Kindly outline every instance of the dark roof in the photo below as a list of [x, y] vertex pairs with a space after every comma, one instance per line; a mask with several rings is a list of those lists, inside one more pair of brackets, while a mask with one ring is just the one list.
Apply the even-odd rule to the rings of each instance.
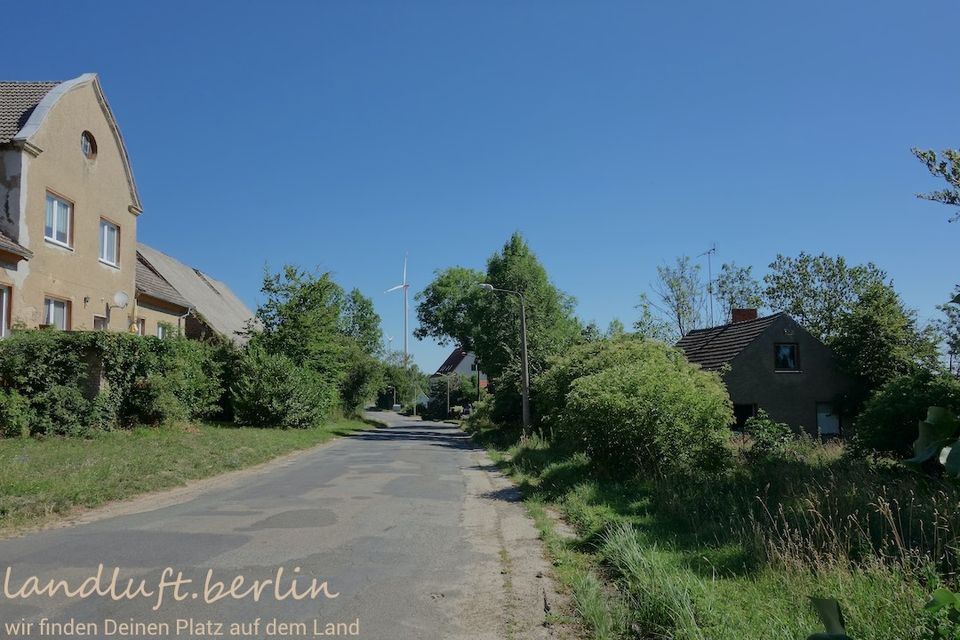
[[8, 143], [22, 128], [35, 108], [47, 93], [61, 82], [55, 81], [20, 82], [12, 81], [0, 81], [0, 144]]
[[453, 351], [441, 365], [437, 370], [435, 375], [444, 375], [453, 372], [459, 365], [467, 355], [467, 352], [457, 346]]
[[0, 251], [5, 251], [28, 259], [33, 256], [32, 252], [16, 242], [1, 232], [0, 233]]
[[677, 344], [685, 353], [687, 359], [707, 370], [715, 370], [730, 362], [779, 318], [784, 315], [782, 312], [765, 317], [709, 328], [690, 331]]
[[136, 269], [136, 288], [139, 293], [180, 306], [186, 309], [191, 307], [188, 301], [165, 279], [155, 271], [138, 251]]

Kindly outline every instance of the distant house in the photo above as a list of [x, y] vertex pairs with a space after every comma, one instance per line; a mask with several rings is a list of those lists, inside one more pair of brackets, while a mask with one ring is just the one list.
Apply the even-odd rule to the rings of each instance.
[[137, 278], [138, 315], [148, 322], [147, 333], [152, 333], [152, 327], [167, 324], [181, 325], [187, 338], [200, 339], [214, 335], [219, 335], [238, 343], [246, 341], [242, 333], [254, 316], [248, 307], [222, 282], [197, 269], [190, 267], [170, 256], [142, 243], [137, 244], [138, 263]]
[[[457, 346], [435, 372], [434, 376], [441, 376], [453, 374], [462, 375], [469, 377], [476, 377], [479, 369], [476, 355], [472, 352], [468, 352]], [[486, 388], [488, 383], [487, 376], [481, 371], [479, 371], [481, 388]]]
[[691, 331], [677, 343], [689, 360], [707, 370], [721, 372], [734, 406], [736, 423], [739, 428], [761, 408], [773, 419], [822, 437], [834, 437], [841, 434], [841, 421], [834, 409], [834, 401], [846, 388], [847, 380], [840, 370], [831, 350], [784, 312], [759, 318], [755, 309], [736, 309], [731, 324]]

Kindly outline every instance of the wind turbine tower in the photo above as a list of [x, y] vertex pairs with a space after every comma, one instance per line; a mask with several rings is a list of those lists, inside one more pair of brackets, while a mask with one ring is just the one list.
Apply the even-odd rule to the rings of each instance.
[[403, 294], [403, 338], [404, 366], [407, 366], [409, 361], [408, 342], [408, 298], [409, 284], [407, 280], [407, 261], [408, 257], [406, 254], [404, 259], [402, 279], [401, 283], [385, 291], [386, 294], [398, 290], [402, 290]]

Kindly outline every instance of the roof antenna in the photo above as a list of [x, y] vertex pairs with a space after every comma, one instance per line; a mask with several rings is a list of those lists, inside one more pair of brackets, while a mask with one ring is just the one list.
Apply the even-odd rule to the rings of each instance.
[[706, 256], [708, 263], [708, 279], [707, 288], [709, 304], [710, 324], [711, 327], [715, 326], [714, 321], [713, 300], [714, 296], [712, 274], [712, 257], [716, 252], [717, 248], [715, 242], [713, 242], [710, 248], [706, 251], [698, 256], [699, 257]]

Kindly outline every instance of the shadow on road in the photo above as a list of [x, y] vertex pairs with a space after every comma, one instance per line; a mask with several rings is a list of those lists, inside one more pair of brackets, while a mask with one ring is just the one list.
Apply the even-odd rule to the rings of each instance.
[[467, 450], [475, 448], [468, 435], [463, 432], [456, 426], [447, 424], [427, 423], [417, 424], [413, 423], [356, 432], [346, 437], [351, 439], [368, 441], [400, 443], [405, 442], [421, 442], [433, 445], [461, 450]]

